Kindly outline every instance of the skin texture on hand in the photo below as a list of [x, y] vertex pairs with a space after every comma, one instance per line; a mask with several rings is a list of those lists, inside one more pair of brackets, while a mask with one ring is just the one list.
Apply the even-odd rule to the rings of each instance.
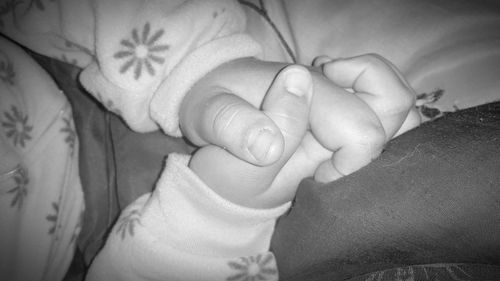
[[[323, 62], [322, 70], [327, 76], [311, 68], [314, 92], [308, 99], [311, 110], [309, 117], [309, 129], [296, 151], [277, 176], [270, 190], [278, 190], [284, 186], [296, 187], [304, 177], [314, 176], [317, 181], [325, 182], [337, 179], [362, 167], [378, 156], [386, 142], [395, 134], [405, 119], [414, 100], [413, 93], [396, 70], [378, 57], [370, 56], [361, 56], [341, 63], [340, 68], [348, 72], [344, 77], [335, 75], [338, 62]], [[263, 99], [278, 72], [287, 65], [281, 63], [260, 61], [249, 58], [227, 63], [211, 72], [196, 84], [187, 95], [182, 105], [180, 120], [181, 128], [185, 136], [197, 146], [213, 144], [226, 148], [230, 152], [243, 160], [255, 165], [264, 166], [274, 163], [281, 155], [284, 146], [282, 137], [276, 125], [259, 109]], [[258, 138], [252, 136], [264, 136], [262, 143], [269, 145], [263, 151], [251, 150], [260, 145], [252, 145]], [[343, 86], [364, 91], [354, 94], [347, 89], [337, 86], [331, 80], [337, 79]]]
[[280, 159], [269, 166], [256, 166], [236, 157], [227, 151], [215, 145], [208, 145], [198, 150], [193, 156], [190, 162], [190, 168], [210, 187], [221, 196], [235, 203], [245, 206], [259, 208], [268, 208], [278, 206], [288, 201], [295, 194], [289, 194], [290, 189], [281, 189], [267, 197], [266, 193], [277, 174], [295, 151], [302, 140], [307, 128], [309, 110], [308, 99], [312, 92], [312, 82], [309, 72], [301, 66], [289, 66], [280, 72], [263, 101], [262, 112], [276, 124], [283, 138], [283, 149]]
[[[214, 144], [224, 148], [238, 157], [252, 164], [265, 166], [277, 161], [283, 150], [283, 140], [277, 125], [259, 110], [265, 95], [277, 73], [286, 65], [282, 64], [278, 65], [265, 63], [251, 59], [245, 59], [228, 63], [211, 72], [201, 80], [192, 88], [183, 101], [180, 112], [180, 126], [185, 137], [197, 146], [203, 146], [209, 144]], [[267, 154], [252, 150], [252, 142], [266, 142], [269, 138], [273, 138], [268, 144], [269, 148]], [[260, 135], [264, 140], [259, 140]]]
[[405, 128], [412, 129], [420, 124], [420, 118], [415, 107], [416, 93], [391, 62], [380, 56], [375, 54], [369, 54], [350, 58], [333, 60], [326, 56], [320, 56], [314, 60], [313, 65], [321, 68], [324, 75], [335, 84], [343, 88], [352, 89], [358, 97], [365, 101], [377, 115], [383, 126], [388, 140], [398, 133], [402, 133], [401, 126], [406, 122]]

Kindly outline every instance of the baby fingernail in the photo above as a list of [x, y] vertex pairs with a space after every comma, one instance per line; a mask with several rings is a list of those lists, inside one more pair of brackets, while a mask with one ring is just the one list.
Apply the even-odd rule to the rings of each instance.
[[310, 74], [308, 71], [296, 68], [296, 69], [287, 70], [289, 71], [285, 75], [285, 87], [287, 91], [299, 97], [304, 96], [309, 93], [312, 89], [312, 79]]
[[279, 141], [276, 136], [271, 130], [267, 129], [260, 129], [250, 135], [248, 143], [248, 149], [255, 159], [261, 161], [266, 161], [271, 155], [275, 149], [276, 146]]

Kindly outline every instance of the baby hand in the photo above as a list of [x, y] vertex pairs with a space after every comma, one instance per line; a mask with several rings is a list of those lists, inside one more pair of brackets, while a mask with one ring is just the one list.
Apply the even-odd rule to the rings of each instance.
[[193, 156], [190, 163], [190, 168], [210, 187], [221, 196], [233, 202], [244, 206], [260, 208], [267, 208], [280, 205], [290, 200], [294, 195], [295, 188], [282, 188], [278, 190], [270, 188], [276, 176], [302, 141], [307, 128], [309, 111], [308, 100], [312, 92], [312, 81], [309, 72], [301, 66], [290, 66], [285, 68], [279, 73], [264, 99], [262, 106], [263, 111], [277, 126], [283, 137], [283, 150], [279, 159], [271, 165], [265, 166], [257, 166], [234, 156], [229, 152], [215, 145], [208, 145], [198, 150]]
[[315, 180], [322, 182], [329, 182], [356, 171], [369, 163], [381, 153], [386, 143], [394, 136], [417, 126], [420, 122], [420, 117], [414, 107], [415, 95], [412, 89], [391, 63], [376, 55], [362, 56], [334, 61], [326, 57], [317, 58], [314, 65], [322, 67], [322, 74], [313, 72], [314, 92], [311, 104], [310, 121], [311, 131], [306, 134], [301, 145], [277, 177], [274, 184], [278, 186], [294, 185], [303, 178], [314, 175]]
[[350, 58], [333, 60], [326, 56], [317, 57], [313, 62], [313, 66], [320, 67], [323, 74], [335, 84], [345, 89], [352, 89], [357, 96], [366, 102], [375, 113], [380, 120], [388, 140], [417, 126], [421, 123], [420, 116], [415, 106], [416, 93], [404, 78], [399, 71], [391, 62], [380, 56], [375, 54], [369, 54]]

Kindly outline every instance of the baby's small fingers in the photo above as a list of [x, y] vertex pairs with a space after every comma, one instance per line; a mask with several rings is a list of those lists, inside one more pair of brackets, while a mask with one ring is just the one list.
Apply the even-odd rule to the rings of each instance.
[[321, 87], [322, 83], [317, 83], [315, 86], [316, 91], [313, 101], [313, 107], [315, 111], [311, 113], [311, 128], [312, 132], [320, 144], [325, 148], [333, 153], [330, 163], [322, 164], [317, 170], [315, 174], [315, 178], [320, 181], [330, 181], [353, 172], [367, 164], [373, 159], [379, 155], [385, 145], [386, 139], [385, 131], [380, 121], [367, 104], [355, 96], [347, 92], [337, 91], [335, 95], [331, 94]]
[[392, 93], [396, 94], [400, 91], [407, 91], [411, 89], [406, 81], [395, 66], [391, 62], [380, 56], [375, 54], [369, 54], [348, 58], [331, 60], [327, 57], [322, 58], [318, 58], [322, 63], [324, 74], [331, 80], [338, 85], [345, 88], [351, 88], [359, 92], [374, 93], [385, 93], [388, 89]]
[[[304, 173], [308, 166], [303, 161], [299, 166], [301, 170], [290, 170], [297, 165], [289, 165], [290, 158], [296, 155], [297, 150], [306, 135], [309, 122], [309, 103], [313, 89], [312, 78], [308, 70], [301, 66], [293, 65], [285, 68], [278, 74], [267, 94], [263, 103], [262, 108], [266, 115], [270, 117], [278, 127], [283, 135], [284, 143], [284, 149], [280, 159], [271, 165], [266, 167], [259, 167], [260, 172], [252, 171], [250, 173], [256, 176], [261, 186], [267, 187], [267, 190], [261, 194], [256, 201], [261, 203], [260, 207], [266, 207], [277, 206], [289, 201], [294, 197], [297, 184], [299, 180], [296, 176]], [[247, 174], [252, 169], [246, 169]]]
[[322, 162], [317, 168], [314, 174], [314, 180], [318, 182], [325, 183], [331, 182], [336, 180], [346, 175], [340, 173], [334, 166], [331, 160], [325, 160], [327, 161]]
[[334, 83], [344, 88], [352, 88], [358, 95], [362, 99], [372, 108], [380, 119], [388, 137], [392, 137], [399, 129], [410, 109], [415, 103], [416, 96], [414, 91], [393, 64], [382, 57], [374, 54], [369, 54], [346, 59], [340, 59], [323, 63], [323, 73]]
[[379, 156], [383, 149], [384, 145], [383, 138], [378, 142], [355, 142], [347, 144], [339, 149], [339, 150], [333, 153], [332, 158], [321, 163], [316, 170], [314, 175], [314, 179], [319, 182], [329, 182], [350, 174], [369, 164], [372, 160]]
[[301, 66], [293, 65], [285, 68], [278, 74], [267, 94], [263, 103], [262, 107], [267, 116], [269, 116], [279, 128], [285, 140], [285, 148], [284, 157], [287, 158], [294, 152], [301, 141], [307, 129], [309, 118], [309, 101], [313, 92], [312, 78], [308, 70]]

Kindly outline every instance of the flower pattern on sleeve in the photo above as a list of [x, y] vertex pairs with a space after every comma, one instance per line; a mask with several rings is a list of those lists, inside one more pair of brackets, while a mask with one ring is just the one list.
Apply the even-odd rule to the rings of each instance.
[[16, 205], [19, 210], [23, 205], [23, 204], [28, 192], [29, 176], [28, 178], [27, 172], [23, 167], [19, 166], [16, 169], [14, 177], [15, 186], [6, 193], [8, 193], [13, 195], [13, 197], [10, 206], [12, 207], [16, 207]]
[[123, 39], [120, 43], [122, 49], [114, 54], [114, 59], [125, 60], [119, 71], [122, 74], [133, 68], [134, 79], [138, 80], [141, 76], [144, 68], [153, 77], [156, 73], [154, 64], [162, 65], [165, 61], [164, 57], [162, 57], [162, 53], [168, 50], [170, 46], [166, 44], [159, 44], [158, 42], [164, 34], [164, 29], [159, 29], [151, 35], [151, 27], [148, 21], [144, 26], [140, 35], [136, 28], [132, 29], [131, 39]]
[[417, 96], [417, 102], [416, 100], [417, 107], [423, 116], [427, 117], [431, 120], [434, 120], [439, 117], [443, 116], [443, 112], [437, 108], [432, 106], [444, 95], [445, 89], [437, 89], [428, 93], [422, 93]]
[[274, 256], [269, 253], [267, 254], [260, 254], [256, 256], [245, 257], [241, 257], [238, 261], [230, 261], [228, 265], [235, 273], [227, 278], [226, 281], [246, 281], [269, 280], [277, 280], [278, 271], [275, 266], [274, 260]]
[[136, 209], [131, 211], [126, 215], [121, 218], [117, 223], [116, 229], [116, 233], [121, 235], [122, 241], [128, 235], [132, 237], [135, 235], [135, 227], [137, 224], [141, 225], [140, 216], [141, 216], [140, 211]]

